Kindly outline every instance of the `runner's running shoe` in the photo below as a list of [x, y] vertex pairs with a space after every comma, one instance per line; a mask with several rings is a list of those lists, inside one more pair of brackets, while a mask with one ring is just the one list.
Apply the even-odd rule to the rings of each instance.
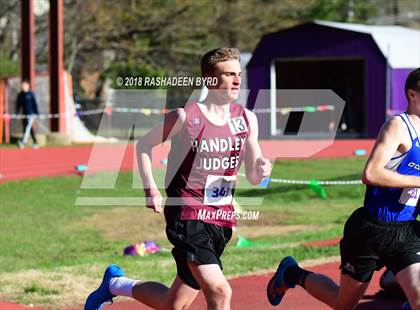
[[296, 287], [294, 285], [287, 284], [284, 278], [284, 274], [286, 269], [292, 266], [298, 266], [297, 262], [290, 256], [286, 256], [280, 263], [276, 272], [273, 276], [269, 282], [267, 286], [267, 297], [271, 305], [275, 306], [280, 303], [287, 289]]
[[120, 277], [125, 275], [124, 271], [118, 266], [113, 264], [109, 265], [104, 274], [102, 283], [98, 288], [89, 295], [85, 303], [84, 310], [100, 310], [105, 303], [112, 303], [115, 296], [110, 293], [109, 286], [110, 280], [115, 277]]

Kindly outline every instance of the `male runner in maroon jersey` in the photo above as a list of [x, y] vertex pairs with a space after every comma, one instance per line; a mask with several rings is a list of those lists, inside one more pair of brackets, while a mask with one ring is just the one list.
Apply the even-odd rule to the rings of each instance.
[[188, 102], [185, 107], [174, 110], [166, 116], [164, 123], [153, 129], [140, 140], [137, 147], [138, 163], [146, 195], [146, 205], [159, 214], [162, 210], [162, 197], [153, 178], [150, 153], [152, 148], [168, 139], [172, 139], [166, 176], [166, 192], [168, 197], [165, 208], [166, 230], [168, 239], [174, 246], [172, 251], [177, 267], [177, 275], [171, 287], [155, 282], [145, 282], [126, 278], [123, 271], [117, 265], [112, 265], [107, 268], [101, 286], [89, 295], [84, 308], [90, 310], [99, 309], [103, 303], [111, 301], [113, 297], [119, 295], [131, 297], [155, 309], [187, 309], [202, 288], [209, 309], [230, 309], [231, 287], [223, 275], [220, 257], [232, 234], [232, 228], [236, 219], [232, 203], [236, 177], [242, 160], [245, 161], [246, 176], [251, 184], [257, 184], [271, 172], [271, 162], [263, 158], [258, 141], [258, 126], [255, 114], [235, 102], [238, 98], [241, 80], [240, 56], [238, 50], [231, 48], [220, 48], [211, 51], [204, 55], [201, 61], [202, 77], [216, 77], [218, 81], [217, 85], [208, 87], [210, 92], [204, 102]]

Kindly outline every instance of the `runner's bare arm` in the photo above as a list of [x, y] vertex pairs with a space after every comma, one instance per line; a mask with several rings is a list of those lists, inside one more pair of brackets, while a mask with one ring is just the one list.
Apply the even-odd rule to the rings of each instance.
[[143, 182], [143, 187], [148, 198], [146, 201], [146, 206], [154, 209], [155, 212], [161, 212], [161, 207], [162, 199], [152, 173], [152, 166], [151, 151], [153, 147], [162, 143], [181, 131], [186, 119], [185, 109], [180, 108], [172, 111], [165, 115], [164, 123], [163, 122], [152, 129], [143, 137], [137, 142], [136, 149], [138, 165], [141, 178]]
[[382, 127], [371, 154], [366, 164], [363, 175], [363, 183], [366, 184], [384, 187], [406, 188], [407, 187], [420, 187], [420, 177], [400, 174], [396, 172], [386, 169], [386, 165], [398, 149], [400, 147], [405, 143], [403, 135], [407, 132], [407, 136], [408, 138], [408, 133], [402, 120], [396, 117], [395, 117], [384, 124]]
[[272, 166], [269, 160], [262, 157], [262, 152], [260, 146], [258, 142], [258, 122], [256, 117], [254, 113], [248, 110], [245, 110], [249, 123], [249, 130], [250, 132], [246, 143], [245, 152], [245, 164], [246, 176], [249, 182], [254, 185], [261, 183], [262, 178], [270, 176], [271, 172]]
[[143, 183], [144, 189], [157, 188], [157, 187], [152, 174], [151, 151], [153, 147], [162, 143], [180, 131], [185, 121], [186, 115], [184, 109], [180, 108], [167, 113], [163, 122], [159, 124], [149, 131], [146, 135], [139, 139], [136, 146], [138, 165]]

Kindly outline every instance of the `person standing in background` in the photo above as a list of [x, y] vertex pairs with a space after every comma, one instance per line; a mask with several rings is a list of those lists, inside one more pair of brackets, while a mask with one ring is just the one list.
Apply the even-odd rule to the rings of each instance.
[[35, 118], [39, 115], [37, 102], [34, 94], [30, 88], [30, 82], [27, 80], [22, 80], [21, 86], [21, 90], [17, 97], [16, 114], [20, 114], [21, 112], [24, 116], [22, 120], [23, 122], [23, 138], [17, 142], [19, 148], [23, 149], [26, 145], [28, 143], [29, 135], [30, 134], [33, 140], [33, 148], [39, 148], [36, 137], [34, 129], [34, 124]]

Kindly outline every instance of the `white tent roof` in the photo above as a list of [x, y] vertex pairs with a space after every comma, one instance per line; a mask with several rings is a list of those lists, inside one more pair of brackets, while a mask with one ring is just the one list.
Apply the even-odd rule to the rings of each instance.
[[333, 22], [316, 20], [315, 23], [321, 25], [347, 30], [357, 32], [371, 34], [376, 43], [383, 54], [388, 60], [389, 65], [394, 69], [403, 68], [415, 68], [420, 67], [420, 30], [412, 29], [400, 26], [386, 26], [370, 25], [346, 23]]

